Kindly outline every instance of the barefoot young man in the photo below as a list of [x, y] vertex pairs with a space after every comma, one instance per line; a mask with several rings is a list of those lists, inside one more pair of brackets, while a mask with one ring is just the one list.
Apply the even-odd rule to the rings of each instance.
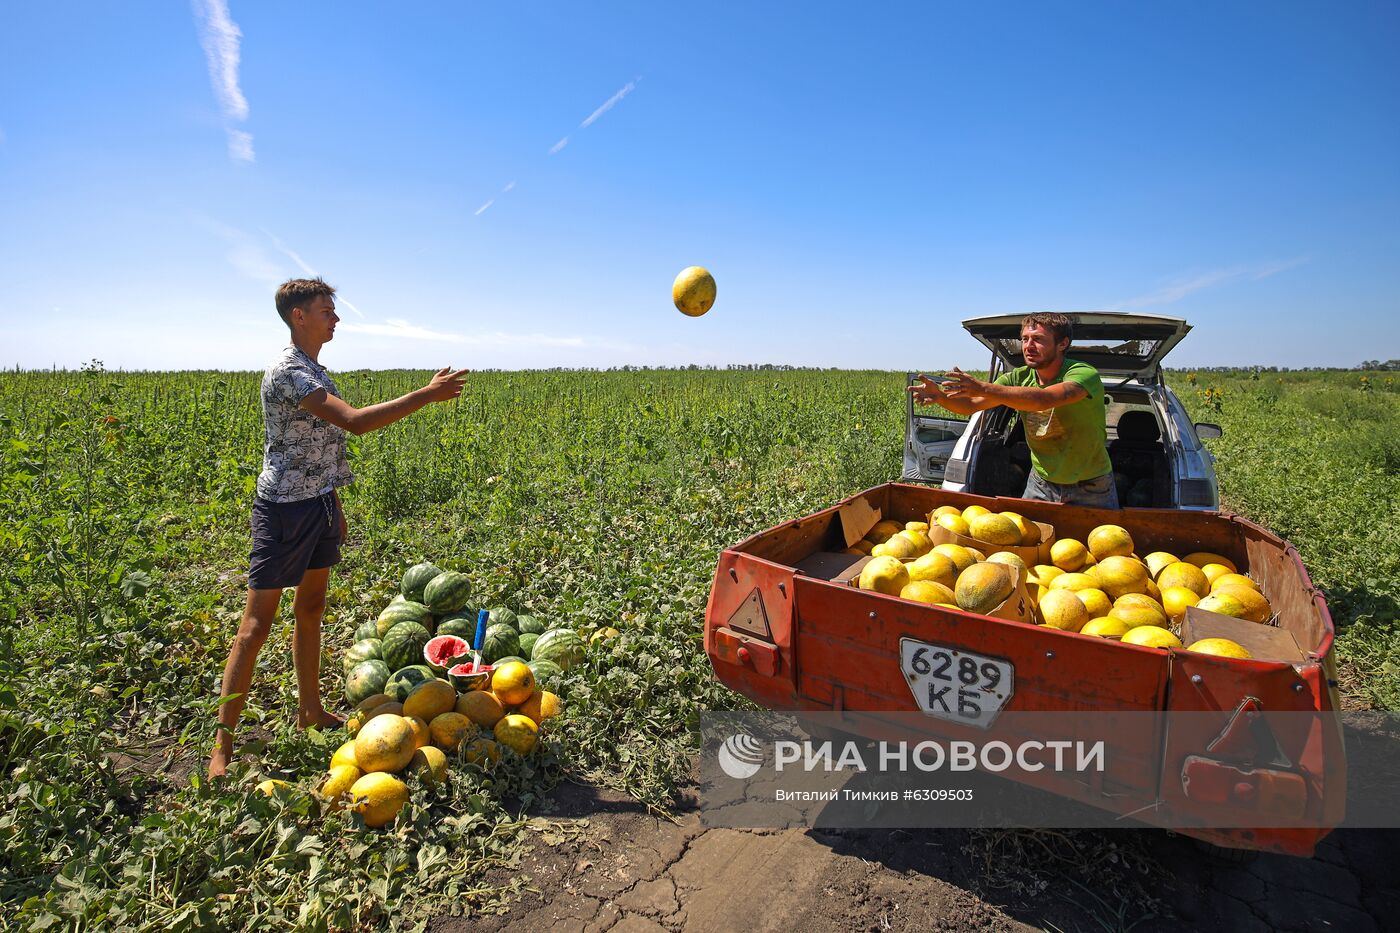
[[1003, 405], [1017, 410], [1023, 422], [1033, 464], [1022, 498], [1116, 509], [1119, 504], [1106, 445], [1105, 395], [1099, 372], [1088, 364], [1064, 357], [1072, 338], [1072, 319], [1059, 313], [1035, 313], [1022, 320], [1021, 341], [1026, 366], [1018, 367], [989, 383], [974, 378], [954, 368], [942, 385], [920, 374], [920, 383], [907, 389], [919, 403], [939, 405], [962, 415]]
[[337, 320], [334, 301], [335, 289], [319, 279], [290, 279], [276, 291], [276, 309], [291, 331], [291, 344], [265, 373], [261, 388], [265, 428], [264, 468], [258, 478], [252, 516], [252, 551], [246, 607], [223, 675], [217, 744], [208, 765], [211, 778], [225, 774], [232, 754], [233, 734], [244, 707], [256, 659], [274, 623], [283, 589], [295, 586], [293, 655], [298, 687], [298, 727], [339, 725], [342, 720], [324, 709], [319, 690], [320, 632], [331, 566], [340, 561], [340, 548], [348, 529], [336, 489], [354, 480], [346, 458], [345, 431], [359, 435], [387, 426], [429, 404], [459, 397], [466, 371], [441, 370], [423, 387], [394, 400], [358, 409], [344, 402], [330, 374], [318, 363], [319, 352], [333, 337]]

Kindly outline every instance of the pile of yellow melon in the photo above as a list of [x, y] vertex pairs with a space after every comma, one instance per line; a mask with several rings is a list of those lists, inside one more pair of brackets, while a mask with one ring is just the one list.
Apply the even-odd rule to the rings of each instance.
[[[929, 524], [914, 520], [901, 527], [896, 521], [878, 522], [866, 538], [847, 551], [871, 556], [857, 581], [860, 588], [922, 602], [979, 613], [991, 612], [1016, 590], [1012, 576], [993, 564], [1008, 565], [1025, 579], [1028, 569], [1019, 556], [1000, 550], [989, 555], [979, 549], [951, 543], [933, 544], [927, 534]], [[1004, 542], [1013, 534], [989, 519], [998, 519], [1015, 529], [1016, 546], [1031, 535], [1037, 544], [1040, 539], [1040, 528], [1015, 513], [992, 513], [979, 506], [970, 506], [961, 513], [951, 507], [944, 507], [930, 517], [940, 522], [940, 513], [949, 508], [961, 522], [966, 516], [979, 522], [979, 528], [1000, 530]], [[1013, 546], [1007, 543], [988, 542], [990, 546]], [[1015, 524], [1018, 519], [1029, 531]]]
[[[1151, 647], [1183, 647], [1175, 632], [1190, 606], [1253, 622], [1266, 623], [1274, 613], [1258, 583], [1245, 575], [1228, 558], [1209, 552], [1194, 552], [1181, 557], [1159, 550], [1138, 558], [1131, 534], [1119, 525], [1102, 525], [1092, 530], [1084, 542], [1060, 538], [1051, 546], [1051, 564], [1033, 566], [1027, 580], [1041, 625]], [[1249, 657], [1242, 647], [1222, 639], [1210, 639], [1192, 644], [1189, 649]]]
[[[949, 543], [933, 545], [928, 536], [929, 523], [914, 520], [903, 525], [889, 520], [878, 522], [866, 538], [847, 550], [853, 554], [870, 554], [857, 583], [863, 589], [968, 612], [990, 613], [1015, 591], [1015, 584], [1003, 570], [985, 565], [1002, 563], [1018, 571], [1036, 608], [1036, 622], [1047, 627], [1152, 647], [1183, 647], [1176, 633], [1189, 606], [1255, 622], [1269, 622], [1274, 612], [1259, 586], [1222, 555], [1199, 551], [1181, 557], [1159, 550], [1138, 558], [1131, 534], [1119, 525], [1102, 525], [1092, 530], [1085, 540], [1057, 539], [1050, 547], [1050, 563], [1028, 567], [1019, 556], [1006, 550], [986, 554], [980, 549]], [[943, 505], [929, 518], [952, 532], [986, 542], [990, 548], [1038, 546], [1042, 538], [1040, 527], [1015, 512], [994, 513], [976, 504], [963, 509]], [[1206, 639], [1192, 644], [1189, 649], [1248, 658], [1243, 647], [1224, 639]]]
[[347, 725], [353, 736], [337, 750], [317, 792], [334, 809], [346, 807], [360, 814], [367, 826], [379, 827], [393, 820], [410, 797], [410, 789], [403, 777], [414, 775], [433, 783], [448, 779], [448, 755], [457, 755], [469, 763], [489, 767], [499, 759], [501, 745], [523, 755], [531, 753], [538, 739], [540, 724], [560, 713], [560, 700], [554, 693], [537, 688], [531, 669], [523, 662], [511, 661], [498, 666], [474, 688], [458, 694], [451, 683], [431, 678], [413, 689], [401, 705], [382, 693], [363, 700]]

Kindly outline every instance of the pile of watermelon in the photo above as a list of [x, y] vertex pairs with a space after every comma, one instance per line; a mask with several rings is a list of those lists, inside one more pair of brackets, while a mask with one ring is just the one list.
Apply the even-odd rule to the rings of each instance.
[[[424, 649], [434, 636], [453, 635], [470, 643], [476, 633], [477, 609], [467, 607], [471, 587], [465, 574], [442, 570], [429, 562], [410, 567], [403, 579], [400, 594], [373, 620], [366, 621], [355, 632], [355, 642], [345, 654], [346, 697], [353, 706], [380, 692], [401, 703], [415, 686], [440, 675], [424, 657]], [[546, 686], [584, 659], [585, 647], [581, 638], [569, 628], [551, 628], [534, 615], [519, 614], [506, 607], [489, 608], [488, 624], [481, 652], [484, 664], [498, 664], [512, 659], [527, 662], [539, 683]]]
[[[409, 793], [398, 772], [420, 770], [434, 780], [446, 780], [448, 755], [481, 766], [493, 766], [505, 747], [522, 756], [533, 753], [543, 721], [559, 714], [562, 701], [547, 688], [585, 659], [585, 644], [570, 628], [550, 627], [537, 617], [502, 607], [490, 608], [481, 653], [482, 667], [475, 667], [470, 645], [477, 628], [477, 611], [467, 607], [471, 587], [467, 576], [423, 562], [406, 571], [399, 594], [373, 619], [361, 624], [345, 656], [346, 698], [357, 709], [346, 725], [352, 738], [339, 750], [322, 785], [322, 795], [360, 811], [368, 826], [384, 825], [395, 817]], [[382, 733], [393, 741], [374, 740], [375, 754], [367, 752], [370, 734]]]

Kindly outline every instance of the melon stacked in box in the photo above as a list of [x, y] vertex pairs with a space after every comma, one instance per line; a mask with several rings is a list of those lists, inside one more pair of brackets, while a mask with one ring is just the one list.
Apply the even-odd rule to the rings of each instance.
[[492, 768], [506, 750], [525, 757], [533, 752], [545, 722], [561, 712], [560, 698], [546, 687], [584, 659], [585, 645], [572, 629], [548, 626], [535, 616], [500, 607], [490, 609], [477, 667], [470, 644], [476, 633], [478, 612], [467, 607], [471, 587], [466, 575], [423, 562], [406, 571], [398, 596], [374, 619], [361, 624], [345, 656], [346, 698], [355, 708], [346, 725], [350, 737], [334, 755], [319, 792], [333, 807], [345, 806], [359, 813], [368, 826], [381, 826], [392, 821], [409, 797], [408, 779], [447, 780], [451, 761]]
[[[963, 509], [944, 505], [929, 515], [929, 522], [878, 522], [867, 537], [848, 550], [873, 558], [861, 569], [860, 588], [956, 610], [987, 614], [1006, 601], [1020, 579], [1035, 607], [1035, 622], [1046, 627], [1155, 648], [1183, 647], [1178, 634], [1189, 607], [1260, 624], [1271, 622], [1274, 611], [1260, 586], [1225, 556], [1204, 551], [1179, 556], [1156, 549], [1138, 557], [1139, 547], [1128, 530], [1112, 523], [1095, 527], [1084, 540], [1053, 537], [1053, 529], [1012, 512], [995, 513], [975, 504]], [[1193, 642], [1187, 649], [1246, 659], [1250, 655], [1241, 645], [1220, 637]], [[935, 527], [984, 547], [945, 542], [934, 545], [928, 532]], [[1028, 548], [1039, 548], [1048, 537], [1053, 543], [1039, 552], [1046, 562], [1031, 564], [1024, 558]]]

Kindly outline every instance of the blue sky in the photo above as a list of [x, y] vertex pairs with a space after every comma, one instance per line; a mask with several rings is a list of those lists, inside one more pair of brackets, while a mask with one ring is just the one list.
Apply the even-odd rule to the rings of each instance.
[[[111, 367], [261, 369], [287, 339], [271, 302], [277, 281], [312, 269], [340, 288], [343, 327], [321, 357], [332, 369], [772, 363], [890, 369], [985, 365], [985, 354], [958, 326], [963, 317], [1037, 310], [1123, 309], [1185, 317], [1196, 326], [1169, 365], [1344, 365], [1400, 353], [1400, 8], [1393, 4], [671, 4], [250, 2], [242, 0], [116, 4], [33, 0], [0, 5], [0, 365], [74, 367], [95, 356]], [[672, 277], [694, 263], [715, 273], [720, 297], [708, 316], [685, 319], [669, 303]]]

